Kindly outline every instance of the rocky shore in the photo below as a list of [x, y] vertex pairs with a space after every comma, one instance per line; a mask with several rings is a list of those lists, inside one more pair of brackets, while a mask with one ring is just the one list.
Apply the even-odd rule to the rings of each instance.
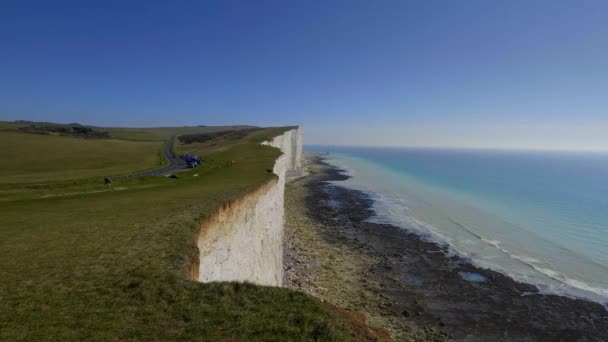
[[289, 182], [286, 189], [285, 285], [311, 294], [338, 306], [355, 309], [364, 313], [371, 324], [385, 329], [397, 340], [440, 341], [448, 340], [473, 341], [608, 341], [608, 311], [600, 304], [561, 296], [540, 294], [535, 286], [518, 282], [500, 273], [476, 267], [466, 260], [448, 253], [447, 248], [406, 230], [392, 225], [370, 223], [365, 220], [374, 215], [372, 201], [365, 193], [328, 184], [329, 180], [343, 180], [348, 178], [338, 170], [324, 163], [320, 156], [307, 155], [306, 162], [309, 176]]

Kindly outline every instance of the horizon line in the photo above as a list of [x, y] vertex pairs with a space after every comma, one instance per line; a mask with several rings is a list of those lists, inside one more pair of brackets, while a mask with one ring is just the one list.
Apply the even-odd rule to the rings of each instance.
[[545, 148], [533, 147], [527, 148], [515, 147], [511, 148], [507, 147], [489, 147], [455, 146], [433, 146], [429, 145], [425, 146], [415, 145], [362, 145], [352, 144], [354, 145], [346, 144], [310, 144], [304, 143], [303, 146], [334, 147], [345, 147], [368, 148], [392, 148], [397, 149], [401, 148], [406, 149], [425, 149], [429, 150], [433, 149], [448, 150], [475, 150], [498, 151], [515, 151], [560, 152], [585, 152], [608, 153], [608, 148], [577, 149], [575, 148]]

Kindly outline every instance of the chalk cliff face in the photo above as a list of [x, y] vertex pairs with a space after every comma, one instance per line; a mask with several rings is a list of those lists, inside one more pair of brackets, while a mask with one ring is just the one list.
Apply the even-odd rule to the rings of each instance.
[[195, 260], [190, 278], [203, 282], [220, 281], [246, 281], [262, 285], [281, 286], [283, 277], [283, 262], [284, 196], [286, 173], [301, 168], [302, 140], [302, 129], [293, 129], [262, 144], [279, 148], [283, 153], [275, 162], [273, 173], [277, 176], [256, 190], [224, 205], [200, 225], [200, 231], [196, 239], [199, 251], [199, 259]]

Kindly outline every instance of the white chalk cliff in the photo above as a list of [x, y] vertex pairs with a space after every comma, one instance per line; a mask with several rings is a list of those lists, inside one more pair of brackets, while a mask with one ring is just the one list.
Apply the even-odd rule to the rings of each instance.
[[281, 149], [282, 155], [274, 162], [273, 173], [277, 176], [254, 191], [225, 204], [201, 224], [201, 229], [196, 239], [200, 257], [193, 264], [191, 278], [202, 282], [223, 281], [246, 281], [261, 285], [282, 286], [283, 275], [284, 192], [287, 172], [300, 169], [302, 150], [302, 128], [296, 128], [263, 143]]

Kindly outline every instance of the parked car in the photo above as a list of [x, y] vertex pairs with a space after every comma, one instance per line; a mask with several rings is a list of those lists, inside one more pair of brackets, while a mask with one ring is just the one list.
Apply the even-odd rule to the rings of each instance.
[[196, 155], [188, 154], [182, 154], [184, 155], [179, 156], [185, 161], [188, 168], [194, 168], [202, 164], [203, 162], [203, 160], [197, 156]]

